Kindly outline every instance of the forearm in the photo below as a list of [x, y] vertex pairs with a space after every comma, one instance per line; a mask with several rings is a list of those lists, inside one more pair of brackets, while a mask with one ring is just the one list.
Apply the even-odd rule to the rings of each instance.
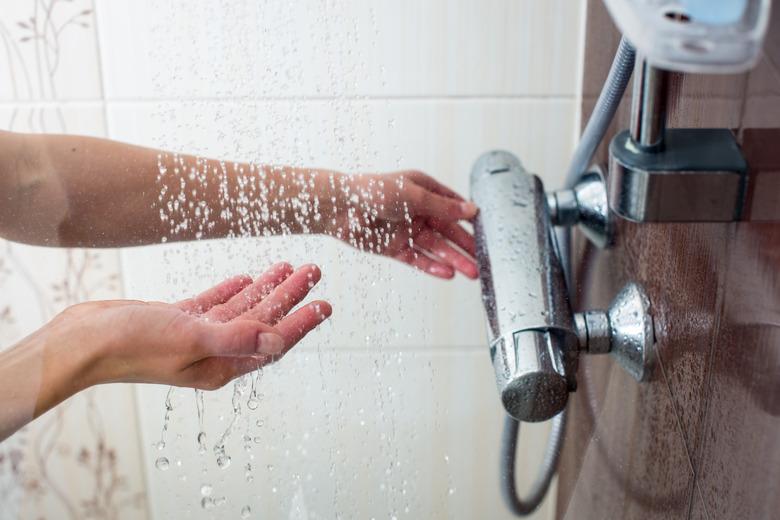
[[76, 393], [91, 385], [86, 375], [94, 345], [72, 345], [65, 339], [57, 339], [57, 334], [49, 328], [44, 328], [25, 338], [8, 350], [0, 353], [0, 393], [3, 397], [3, 405], [0, 409], [0, 441], [4, 440], [26, 424]]
[[4, 203], [0, 213], [0, 233], [8, 239], [41, 245], [81, 247], [111, 247], [203, 238], [309, 232], [324, 232], [323, 225], [329, 211], [335, 211], [333, 188], [343, 182], [343, 176], [332, 172], [226, 162], [167, 152], [96, 138], [62, 135], [28, 135], [4, 133], [0, 172], [11, 188], [4, 190]]

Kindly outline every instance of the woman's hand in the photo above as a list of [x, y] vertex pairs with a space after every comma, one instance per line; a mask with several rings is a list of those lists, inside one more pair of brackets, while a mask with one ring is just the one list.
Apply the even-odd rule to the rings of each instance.
[[320, 279], [320, 272], [316, 265], [307, 265], [295, 271], [288, 263], [278, 263], [254, 280], [247, 276], [232, 277], [195, 297], [175, 304], [123, 301], [86, 303], [67, 310], [61, 318], [81, 324], [90, 321], [100, 329], [110, 331], [99, 355], [90, 369], [94, 384], [119, 381], [158, 383], [206, 389], [217, 389], [233, 379], [278, 359], [315, 327], [331, 314], [331, 306], [325, 301], [311, 302], [288, 315]]
[[89, 386], [112, 382], [146, 382], [215, 390], [233, 379], [279, 359], [303, 337], [331, 314], [331, 306], [325, 301], [311, 302], [290, 313], [320, 279], [320, 270], [312, 264], [295, 270], [288, 264], [280, 262], [253, 281], [249, 276], [232, 277], [197, 296], [175, 304], [135, 301], [99, 301], [80, 304], [67, 309], [42, 328], [0, 356], [0, 391], [8, 397], [8, 406], [0, 414], [0, 440], [58, 403]]
[[338, 175], [331, 184], [335, 191], [326, 213], [325, 233], [336, 237], [362, 250], [384, 255], [399, 260], [437, 277], [452, 278], [456, 271], [472, 279], [478, 276], [475, 260], [475, 244], [473, 235], [461, 226], [459, 221], [472, 219], [477, 214], [477, 207], [431, 177], [421, 172], [410, 171], [373, 175], [366, 174]]

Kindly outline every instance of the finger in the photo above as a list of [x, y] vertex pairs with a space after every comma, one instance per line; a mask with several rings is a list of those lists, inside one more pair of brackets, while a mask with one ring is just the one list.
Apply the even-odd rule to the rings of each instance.
[[203, 316], [209, 319], [221, 322], [228, 321], [242, 314], [253, 307], [271, 293], [274, 289], [288, 278], [294, 270], [289, 263], [282, 262], [274, 265], [257, 278], [254, 282], [223, 304], [214, 307]]
[[307, 304], [302, 307], [280, 321], [276, 326], [276, 328], [284, 339], [285, 347], [282, 354], [286, 353], [290, 349], [312, 330], [326, 319], [332, 314], [332, 306], [326, 301], [319, 300]]
[[238, 275], [227, 279], [211, 288], [194, 297], [179, 302], [175, 305], [187, 313], [201, 314], [209, 310], [214, 306], [225, 302], [238, 293], [247, 286], [252, 283], [252, 278], [247, 275]]
[[411, 211], [413, 215], [434, 217], [446, 220], [470, 219], [476, 215], [477, 208], [472, 202], [460, 200], [438, 194], [413, 183], [407, 185], [406, 192]]
[[474, 236], [459, 224], [454, 222], [446, 222], [439, 219], [430, 218], [428, 224], [434, 229], [447, 239], [469, 254], [472, 258], [476, 257], [476, 246]]
[[442, 235], [430, 228], [425, 228], [415, 239], [415, 244], [427, 252], [429, 252], [434, 256], [469, 278], [475, 279], [478, 275], [476, 263], [462, 253], [458, 251], [447, 242]]
[[[218, 389], [234, 379], [279, 359], [294, 346], [313, 329], [332, 314], [332, 309], [330, 304], [324, 301], [315, 301], [306, 305], [281, 321], [276, 329], [282, 337], [285, 345], [281, 351], [271, 354], [258, 353], [239, 357], [218, 356], [208, 357], [200, 360], [186, 369], [186, 386], [210, 390]], [[237, 320], [231, 323], [239, 323], [244, 320]]]
[[396, 255], [395, 258], [431, 275], [445, 279], [451, 279], [454, 275], [454, 270], [448, 265], [439, 261], [430, 258], [422, 252], [408, 248], [404, 248], [401, 252]]
[[417, 184], [429, 190], [444, 196], [460, 200], [465, 200], [461, 195], [441, 183], [431, 176], [420, 171], [410, 171], [406, 176]]
[[321, 271], [315, 264], [309, 264], [298, 269], [272, 291], [263, 301], [241, 316], [241, 319], [250, 319], [274, 325], [294, 307], [301, 302], [321, 278]]
[[243, 375], [256, 370], [270, 362], [270, 356], [259, 355], [248, 357], [210, 357], [200, 361], [186, 369], [185, 376], [186, 386], [207, 390], [215, 390], [224, 386], [232, 380]]
[[236, 320], [225, 323], [214, 323], [201, 320], [196, 320], [192, 326], [192, 331], [189, 337], [189, 347], [196, 361], [207, 357], [218, 356], [229, 357], [262, 354], [276, 354], [282, 351], [285, 344], [284, 340], [279, 331], [268, 325], [260, 322], [248, 320]]

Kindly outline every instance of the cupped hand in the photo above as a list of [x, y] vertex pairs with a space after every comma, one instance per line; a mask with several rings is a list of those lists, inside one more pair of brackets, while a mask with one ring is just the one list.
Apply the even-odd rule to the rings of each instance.
[[307, 265], [295, 270], [287, 263], [278, 263], [254, 280], [247, 276], [238, 276], [228, 279], [197, 296], [174, 304], [136, 301], [110, 301], [85, 303], [70, 308], [56, 318], [52, 325], [64, 329], [83, 343], [99, 343], [103, 346], [89, 364], [87, 379], [93, 384], [112, 382], [146, 382], [215, 390], [235, 378], [259, 368], [281, 357], [310, 331], [331, 314], [331, 307], [326, 301], [313, 301], [290, 313], [293, 308], [304, 299], [321, 275], [317, 266]]
[[359, 174], [343, 176], [342, 186], [337, 186], [338, 200], [334, 218], [327, 229], [329, 233], [360, 249], [394, 258], [440, 278], [452, 278], [456, 271], [472, 279], [477, 278], [478, 272], [475, 260], [475, 243], [473, 234], [460, 225], [460, 221], [472, 219], [477, 214], [477, 207], [431, 177], [421, 172], [410, 170], [384, 174]]

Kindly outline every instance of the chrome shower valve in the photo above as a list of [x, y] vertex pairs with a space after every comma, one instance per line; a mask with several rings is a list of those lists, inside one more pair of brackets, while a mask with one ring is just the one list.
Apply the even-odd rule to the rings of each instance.
[[509, 152], [493, 151], [482, 155], [473, 167], [471, 175], [471, 196], [481, 210], [474, 224], [484, 306], [487, 316], [490, 352], [503, 405], [509, 414], [519, 420], [534, 422], [552, 418], [565, 408], [569, 392], [576, 390], [576, 372], [579, 353], [612, 353], [639, 381], [647, 378], [652, 359], [653, 332], [649, 301], [639, 285], [629, 284], [622, 290], [607, 312], [591, 311], [575, 315], [571, 308], [553, 226], [579, 224], [585, 233], [603, 247], [609, 244], [611, 231], [604, 180], [598, 172], [588, 175], [573, 189], [546, 194], [539, 178], [525, 171], [519, 160]]

